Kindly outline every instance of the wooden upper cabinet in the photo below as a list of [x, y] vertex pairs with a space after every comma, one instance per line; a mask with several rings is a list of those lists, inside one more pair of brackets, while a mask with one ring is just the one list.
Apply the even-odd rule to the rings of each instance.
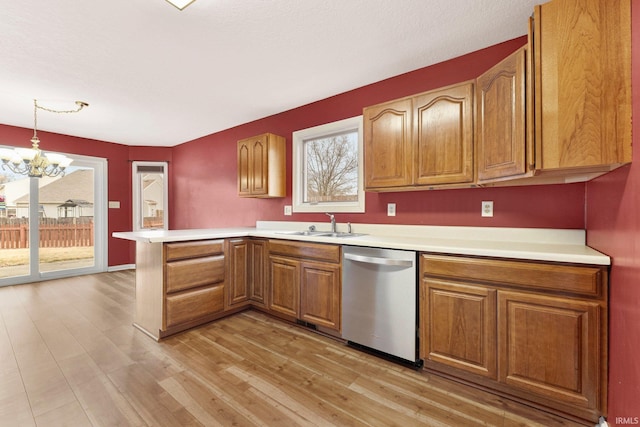
[[413, 105], [411, 99], [401, 99], [390, 102], [366, 108], [363, 113], [364, 127], [365, 189], [389, 188], [413, 185], [412, 134], [412, 113]]
[[371, 191], [409, 190], [444, 184], [473, 183], [474, 177], [473, 154], [473, 82], [466, 82], [460, 84], [365, 108], [364, 112], [365, 188]]
[[473, 126], [473, 82], [464, 83], [424, 93], [413, 98], [414, 144], [415, 177], [414, 182], [418, 185], [429, 185], [467, 183], [472, 183], [474, 179]]
[[237, 146], [238, 174], [238, 194], [242, 197], [285, 197], [286, 166], [285, 162], [286, 158], [285, 138], [269, 133], [256, 136], [238, 141]]
[[478, 182], [482, 183], [488, 181], [525, 174], [527, 170], [527, 161], [534, 161], [526, 158], [526, 147], [527, 143], [526, 130], [526, 46], [512, 54], [476, 79], [476, 131]]
[[631, 33], [630, 14], [631, 2], [627, 0], [555, 0], [536, 7], [534, 13], [533, 34], [535, 106], [536, 169], [546, 170], [579, 169], [586, 171], [606, 171], [631, 161]]

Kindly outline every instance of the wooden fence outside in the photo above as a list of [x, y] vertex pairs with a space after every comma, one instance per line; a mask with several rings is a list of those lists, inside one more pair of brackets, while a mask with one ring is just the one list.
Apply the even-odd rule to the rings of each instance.
[[[83, 217], [81, 218], [40, 218], [39, 230], [40, 230], [39, 247], [74, 247], [76, 246], [87, 247], [94, 245], [94, 223], [92, 217]], [[29, 247], [29, 226], [27, 218], [4, 218], [0, 220], [0, 249], [16, 249]]]

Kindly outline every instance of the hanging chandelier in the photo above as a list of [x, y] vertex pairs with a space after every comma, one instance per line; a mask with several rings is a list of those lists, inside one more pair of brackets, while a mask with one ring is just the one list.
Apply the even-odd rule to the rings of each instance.
[[60, 175], [64, 176], [65, 170], [73, 160], [59, 153], [44, 153], [39, 148], [40, 141], [37, 135], [37, 115], [38, 109], [55, 113], [75, 113], [90, 105], [85, 102], [80, 101], [76, 101], [77, 108], [73, 110], [55, 110], [43, 107], [38, 104], [36, 99], [34, 99], [34, 133], [31, 139], [32, 148], [0, 149], [0, 159], [4, 170], [8, 169], [14, 173], [39, 178], [44, 176], [55, 177]]

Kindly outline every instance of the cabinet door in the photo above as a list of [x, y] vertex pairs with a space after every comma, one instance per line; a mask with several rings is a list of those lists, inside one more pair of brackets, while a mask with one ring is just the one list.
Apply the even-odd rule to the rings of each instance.
[[340, 331], [341, 323], [341, 270], [340, 265], [315, 262], [301, 262], [301, 269], [302, 276], [301, 285], [301, 319], [314, 324]]
[[241, 196], [251, 196], [251, 181], [250, 183], [251, 173], [250, 169], [251, 161], [251, 157], [250, 140], [242, 140], [238, 141], [237, 152], [238, 183], [238, 194]]
[[536, 152], [536, 167], [545, 170], [573, 168], [586, 168], [631, 162], [631, 34], [630, 13], [631, 3], [627, 0], [585, 0], [581, 1], [552, 1], [536, 7], [534, 14], [535, 112]]
[[237, 153], [238, 159], [238, 194], [241, 196], [259, 196], [268, 194], [268, 135], [264, 134], [238, 141]]
[[525, 131], [526, 111], [525, 105], [526, 79], [525, 69], [526, 63], [526, 48], [521, 48], [479, 77], [476, 84], [476, 100], [477, 104], [476, 115], [476, 125], [478, 177], [478, 182], [499, 178], [524, 174], [526, 170], [525, 148], [527, 143]]
[[493, 379], [497, 378], [496, 351], [496, 291], [482, 287], [424, 278], [421, 288], [421, 356], [425, 362], [425, 367], [447, 371], [448, 368], [454, 368]]
[[499, 381], [505, 383], [527, 395], [535, 395], [584, 409], [599, 408], [602, 387], [600, 370], [602, 350], [601, 346], [602, 310], [597, 302], [581, 301], [504, 291], [498, 292], [499, 354]]
[[265, 307], [266, 305], [266, 254], [266, 242], [262, 240], [255, 240], [253, 239], [249, 241], [249, 282], [250, 286], [249, 291], [249, 296], [252, 303]]
[[252, 195], [264, 195], [268, 194], [268, 135], [261, 135], [250, 140], [250, 189]]
[[412, 184], [413, 167], [412, 152], [412, 134], [411, 124], [412, 104], [411, 99], [403, 99], [392, 102], [365, 108], [363, 112], [364, 137], [365, 189], [376, 189], [408, 186]]
[[419, 185], [426, 185], [449, 184], [473, 182], [474, 178], [473, 153], [473, 83], [468, 82], [421, 94], [413, 99], [414, 105], [413, 110], [415, 149], [415, 183]]
[[299, 261], [287, 258], [274, 256], [270, 256], [270, 284], [269, 309], [292, 317], [299, 318], [300, 308], [300, 265]]
[[249, 270], [250, 266], [249, 261], [249, 242], [245, 239], [234, 239], [229, 241], [229, 287], [228, 285], [226, 304], [227, 308], [248, 304], [249, 300]]

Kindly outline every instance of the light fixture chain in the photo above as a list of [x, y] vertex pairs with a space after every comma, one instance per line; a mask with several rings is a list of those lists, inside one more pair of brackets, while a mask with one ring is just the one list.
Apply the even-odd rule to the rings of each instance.
[[57, 110], [44, 107], [37, 104], [37, 100], [34, 99], [34, 104], [36, 108], [36, 109], [40, 109], [48, 112], [65, 114], [66, 113], [75, 113], [81, 111], [84, 107], [88, 106], [88, 104], [84, 102], [80, 101], [76, 101], [77, 108], [72, 110]]
[[40, 109], [48, 112], [57, 113], [74, 113], [78, 112], [90, 104], [82, 101], [76, 101], [77, 108], [73, 110], [57, 110], [39, 106], [36, 99], [34, 100], [34, 131], [32, 139], [31, 137], [32, 148], [28, 149], [17, 148], [13, 150], [4, 149], [0, 149], [0, 165], [3, 169], [8, 169], [15, 173], [39, 178], [43, 176], [55, 177], [58, 176], [64, 176], [66, 167], [73, 161], [64, 155], [55, 153], [45, 153], [40, 150], [39, 145], [39, 139], [37, 136], [37, 110]]

